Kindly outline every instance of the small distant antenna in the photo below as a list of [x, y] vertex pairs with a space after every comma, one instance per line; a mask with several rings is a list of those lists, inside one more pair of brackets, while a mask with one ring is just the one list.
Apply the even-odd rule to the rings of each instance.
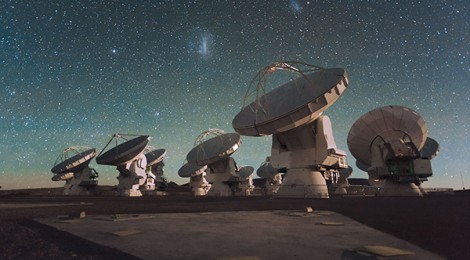
[[463, 177], [461, 169], [460, 170], [460, 175], [462, 184], [463, 190], [465, 190], [465, 186]]

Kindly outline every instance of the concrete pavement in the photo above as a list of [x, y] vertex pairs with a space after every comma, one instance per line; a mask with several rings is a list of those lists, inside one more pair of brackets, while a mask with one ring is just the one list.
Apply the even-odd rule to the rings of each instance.
[[93, 242], [120, 250], [143, 259], [237, 259], [241, 260], [260, 259], [384, 259], [389, 255], [396, 259], [444, 259], [410, 243], [366, 226], [337, 213], [328, 211], [298, 211], [279, 210], [273, 211], [204, 212], [200, 213], [176, 213], [109, 215], [89, 215], [82, 219], [76, 218], [67, 220], [55, 218], [35, 219], [40, 222], [81, 237]]

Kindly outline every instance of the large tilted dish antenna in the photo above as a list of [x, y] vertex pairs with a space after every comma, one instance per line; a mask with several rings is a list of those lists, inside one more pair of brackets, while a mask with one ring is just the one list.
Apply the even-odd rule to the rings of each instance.
[[[295, 61], [284, 61], [273, 63], [259, 71], [251, 82], [244, 98], [244, 103], [242, 109], [235, 117], [232, 122], [233, 127], [239, 134], [250, 136], [256, 136], [269, 135], [288, 131], [302, 125], [310, 123], [315, 120], [340, 97], [348, 85], [348, 76], [346, 70], [339, 68], [335, 68], [327, 69], [317, 66]], [[266, 93], [267, 76], [271, 75], [277, 71], [283, 71], [288, 72], [292, 76], [288, 82]], [[250, 103], [249, 102], [254, 96], [254, 101]]]
[[[189, 163], [193, 163], [201, 166], [208, 165], [215, 163], [228, 157], [236, 151], [239, 147], [241, 143], [241, 136], [237, 133], [224, 133], [223, 131], [216, 129], [210, 129], [202, 133], [196, 140], [195, 145], [192, 150], [188, 153], [186, 158]], [[216, 135], [209, 139], [205, 139], [211, 134]]]
[[[96, 161], [98, 164], [109, 165], [117, 166], [125, 163], [133, 159], [143, 151], [147, 145], [150, 139], [149, 135], [141, 135], [125, 134], [115, 133], [111, 138], [104, 148], [103, 148], [98, 156], [97, 155]], [[104, 153], [109, 144], [114, 140], [115, 142], [115, 146]], [[129, 140], [127, 136], [131, 136], [136, 137]], [[123, 140], [125, 142], [118, 143]]]
[[65, 149], [57, 158], [51, 171], [56, 174], [66, 173], [71, 172], [79, 172], [84, 168], [89, 165], [90, 161], [96, 156], [96, 149], [84, 146], [72, 146]]
[[349, 132], [347, 142], [350, 152], [360, 163], [360, 165], [370, 166], [372, 157], [371, 150], [372, 146], [378, 145], [389, 142], [391, 140], [397, 139], [413, 143], [418, 150], [422, 150], [427, 138], [427, 128], [424, 119], [416, 112], [409, 108], [401, 106], [384, 106], [368, 112], [362, 116], [354, 123]]

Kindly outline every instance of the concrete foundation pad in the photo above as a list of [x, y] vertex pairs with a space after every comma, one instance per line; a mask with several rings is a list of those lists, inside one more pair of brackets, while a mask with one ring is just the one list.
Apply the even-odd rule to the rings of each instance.
[[[384, 259], [379, 255], [375, 255], [363, 248], [386, 248], [390, 251], [408, 252], [408, 254], [397, 255], [392, 259], [444, 259], [407, 242], [361, 224], [351, 219], [334, 212], [319, 211], [307, 212], [281, 210], [283, 211], [248, 211], [226, 212], [181, 213], [140, 214], [141, 218], [131, 215], [126, 221], [105, 221], [112, 216], [98, 215], [90, 215], [78, 222], [62, 223], [56, 218], [36, 219], [37, 221], [105, 246], [111, 247], [144, 259]], [[126, 236], [115, 236], [116, 232], [126, 234]], [[341, 225], [328, 225], [328, 223], [341, 223]]]

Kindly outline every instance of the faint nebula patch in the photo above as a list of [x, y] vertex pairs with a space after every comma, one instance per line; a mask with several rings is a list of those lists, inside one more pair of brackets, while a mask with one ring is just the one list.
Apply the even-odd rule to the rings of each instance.
[[212, 55], [212, 50], [214, 43], [214, 39], [213, 35], [209, 32], [200, 28], [196, 28], [194, 33], [188, 42], [188, 49], [190, 53], [193, 53], [198, 55], [204, 59], [209, 59]]
[[302, 7], [301, 6], [298, 2], [297, 0], [291, 0], [290, 2], [290, 6], [295, 13], [300, 13], [302, 11]]

